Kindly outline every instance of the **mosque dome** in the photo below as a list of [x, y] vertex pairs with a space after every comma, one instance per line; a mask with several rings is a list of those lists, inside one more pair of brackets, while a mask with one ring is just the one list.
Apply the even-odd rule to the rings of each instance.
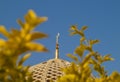
[[59, 77], [63, 75], [63, 71], [62, 73], [61, 68], [63, 68], [68, 66], [71, 64], [69, 62], [61, 59], [50, 59], [50, 60], [43, 62], [39, 64], [35, 65], [31, 67], [30, 66], [30, 71], [34, 74], [32, 75], [33, 79], [33, 82], [50, 82], [52, 79], [54, 81]]
[[31, 66], [29, 70], [31, 70], [29, 71], [33, 73], [32, 74], [33, 82], [50, 82], [51, 80], [55, 82], [57, 78], [63, 75], [63, 71], [62, 73], [61, 69], [70, 65], [71, 64], [67, 61], [60, 59], [59, 58], [59, 50], [58, 39], [59, 35], [58, 33], [56, 43], [55, 58], [53, 59], [51, 59], [47, 61], [41, 63], [33, 66]]

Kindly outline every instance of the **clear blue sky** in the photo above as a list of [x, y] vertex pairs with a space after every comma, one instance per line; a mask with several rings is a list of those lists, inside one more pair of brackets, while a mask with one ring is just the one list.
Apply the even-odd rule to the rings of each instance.
[[70, 61], [72, 61], [65, 55], [68, 53], [73, 53], [74, 49], [79, 45], [79, 39], [78, 35], [73, 37], [69, 36], [69, 30], [70, 26], [74, 24], [78, 24], [80, 29], [80, 27], [86, 25], [89, 27], [87, 31], [86, 32], [87, 37], [90, 39], [99, 39], [101, 42], [97, 45], [94, 46], [95, 50], [99, 52], [104, 55], [107, 54], [112, 54], [112, 56], [115, 60], [112, 62], [106, 62], [105, 64], [106, 68], [109, 72], [110, 73], [114, 70], [118, 71], [120, 72], [120, 26], [120, 0], [1, 0], [0, 5], [0, 25], [4, 25], [9, 29], [12, 27], [19, 28], [18, 23], [17, 25], [16, 20], [19, 18], [23, 19], [23, 17], [27, 12], [29, 9], [33, 9], [39, 16], [46, 16], [48, 17], [48, 21], [42, 24], [35, 29], [38, 31], [40, 31], [45, 33], [49, 35], [49, 37], [45, 39], [41, 40], [38, 41], [43, 44], [48, 48], [50, 52], [46, 53], [38, 53], [34, 52], [30, 58], [25, 62], [25, 65], [32, 65], [37, 64], [43, 61], [45, 61], [49, 59], [54, 58], [55, 44], [55, 38], [57, 33], [60, 32], [60, 41], [59, 39], [60, 45], [60, 58]]

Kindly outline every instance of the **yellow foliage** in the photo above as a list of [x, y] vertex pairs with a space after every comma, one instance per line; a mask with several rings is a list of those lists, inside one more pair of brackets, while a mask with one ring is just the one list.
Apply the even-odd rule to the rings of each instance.
[[[24, 55], [21, 59], [18, 57], [26, 52], [31, 51], [44, 52], [48, 51], [42, 44], [36, 43], [35, 44], [34, 40], [45, 38], [47, 37], [47, 35], [41, 32], [34, 32], [34, 28], [38, 25], [46, 21], [47, 19], [47, 17], [38, 17], [34, 11], [33, 10], [29, 10], [27, 14], [24, 16], [25, 22], [23, 22], [19, 19], [18, 18], [18, 23], [21, 27], [21, 29], [20, 30], [14, 29], [9, 30], [11, 31], [7, 31], [5, 27], [2, 24], [0, 27], [0, 34], [2, 34], [7, 39], [4, 39], [0, 38], [0, 82], [32, 82], [32, 80], [31, 73], [28, 72], [29, 66], [23, 66], [24, 61], [28, 59], [30, 56], [30, 54], [28, 54]], [[101, 55], [93, 49], [93, 45], [99, 42], [99, 40], [87, 40], [86, 36], [85, 36], [84, 32], [87, 28], [87, 26], [84, 26], [79, 30], [76, 25], [72, 25], [70, 31], [71, 29], [71, 35], [75, 35], [77, 34], [81, 36], [80, 41], [80, 45], [76, 48], [74, 52], [76, 54], [68, 54], [68, 56], [74, 60], [69, 67], [64, 68], [63, 71], [65, 75], [59, 78], [58, 78], [57, 82], [120, 82], [120, 73], [116, 72], [111, 73], [113, 74], [107, 75], [107, 73], [104, 66], [102, 66], [102, 63], [113, 60], [113, 58], [111, 58], [109, 54], [104, 56]], [[99, 76], [97, 78], [94, 74], [93, 71], [97, 72]]]
[[5, 40], [4, 39], [0, 39], [0, 45], [1, 49], [0, 50], [2, 50], [2, 47], [6, 46], [5, 45]]
[[7, 37], [9, 37], [9, 33], [5, 28], [4, 26], [0, 26], [0, 33]]
[[[68, 56], [74, 60], [69, 67], [63, 68], [63, 71], [65, 75], [64, 75], [56, 80], [58, 81], [56, 82], [120, 82], [120, 73], [116, 72], [114, 72], [110, 75], [107, 75], [107, 73], [104, 67], [103, 65], [102, 67], [102, 63], [106, 62], [104, 61], [110, 61], [114, 59], [112, 58], [111, 58], [109, 54], [104, 56], [100, 55], [98, 52], [94, 51], [93, 46], [95, 44], [99, 42], [99, 40], [87, 40], [85, 36], [84, 31], [85, 30], [87, 29], [87, 26], [84, 26], [80, 29], [82, 30], [78, 30], [76, 25], [72, 25], [74, 26], [71, 26], [71, 31], [72, 29], [71, 33], [72, 35], [76, 35], [77, 34], [81, 36], [80, 43], [80, 45], [76, 48], [74, 52], [76, 53], [74, 54], [68, 54]], [[94, 72], [94, 71], [98, 73], [99, 76], [95, 76], [93, 72]]]
[[83, 55], [85, 50], [85, 46], [83, 45], [78, 46], [75, 50], [75, 54], [78, 54], [81, 58]]
[[25, 18], [26, 22], [27, 23], [31, 25], [32, 26], [36, 26], [41, 23], [46, 21], [47, 19], [47, 17], [37, 17], [37, 16], [34, 12], [33, 10], [29, 10], [27, 14], [26, 14], [24, 18]]
[[37, 52], [47, 51], [47, 50], [43, 45], [35, 43], [29, 42], [31, 43], [26, 43], [25, 46], [27, 50], [32, 51], [39, 51]]
[[[25, 16], [25, 22], [22, 22], [19, 18], [18, 23], [20, 24], [21, 28], [20, 30], [15, 29], [11, 29], [10, 32], [6, 30], [6, 28], [5, 27], [1, 25], [0, 28], [0, 34], [1, 34], [7, 38], [7, 39], [3, 40], [5, 39], [0, 38], [0, 82], [32, 82], [31, 73], [28, 72], [29, 66], [23, 66], [24, 61], [29, 58], [30, 54], [28, 54], [24, 55], [21, 59], [18, 57], [26, 52], [31, 51], [46, 52], [47, 50], [43, 45], [38, 43], [34, 43], [33, 41], [39, 39], [46, 38], [47, 36], [46, 34], [39, 32], [35, 32], [33, 31], [36, 26], [47, 20], [47, 17], [38, 17], [33, 10], [29, 10], [27, 14]], [[19, 59], [19, 61], [17, 60]]]

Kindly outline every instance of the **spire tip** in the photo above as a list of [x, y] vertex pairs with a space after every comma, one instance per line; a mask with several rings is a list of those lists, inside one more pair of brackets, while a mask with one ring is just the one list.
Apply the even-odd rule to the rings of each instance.
[[56, 37], [56, 46], [55, 55], [55, 59], [58, 59], [59, 57], [59, 43], [58, 42], [60, 34], [59, 32]]

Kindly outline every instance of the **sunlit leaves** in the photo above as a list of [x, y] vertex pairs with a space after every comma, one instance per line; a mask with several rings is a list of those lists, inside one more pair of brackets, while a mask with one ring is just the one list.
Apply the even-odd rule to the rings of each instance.
[[84, 37], [85, 35], [84, 34], [84, 30], [88, 29], [87, 28], [87, 26], [83, 26], [80, 31], [79, 29], [78, 31], [77, 26], [77, 25], [73, 25], [73, 27], [72, 25], [70, 29], [71, 31], [71, 35], [79, 34], [80, 36]]
[[85, 37], [82, 37], [80, 40], [80, 42], [84, 42], [85, 41]]
[[99, 43], [99, 40], [90, 40], [89, 43], [91, 45], [95, 45], [93, 44]]
[[18, 18], [17, 22], [23, 29], [24, 27], [24, 23], [19, 19]]
[[31, 43], [26, 43], [25, 46], [29, 51], [35, 51], [40, 52], [45, 51], [43, 52], [48, 51], [43, 45], [35, 43], [29, 42]]
[[[25, 16], [26, 23], [30, 24], [32, 26], [36, 26], [41, 23], [45, 22], [47, 19], [47, 17], [37, 17], [37, 16], [33, 10], [29, 10], [27, 14]], [[21, 21], [20, 24], [22, 24]]]
[[48, 37], [47, 36], [46, 34], [39, 32], [35, 32], [30, 34], [31, 36], [31, 40], [30, 38], [31, 42], [33, 40], [44, 38]]
[[89, 27], [85, 26], [82, 26], [81, 30], [83, 31], [87, 29]]
[[1, 48], [5, 46], [6, 43], [4, 39], [0, 39], [0, 51], [1, 49]]
[[[71, 35], [79, 35], [81, 36], [80, 41], [80, 45], [77, 47], [76, 48], [74, 52], [74, 56], [73, 54], [68, 54], [69, 57], [74, 60], [69, 67], [65, 68], [64, 69], [63, 71], [65, 74], [63, 77], [59, 78], [57, 82], [118, 82], [120, 81], [119, 77], [120, 79], [120, 74], [116, 72], [111, 75], [110, 74], [110, 78], [107, 74], [107, 70], [106, 72], [104, 65], [103, 67], [102, 65], [104, 62], [113, 60], [114, 59], [109, 56], [111, 55], [107, 55], [103, 56], [94, 50], [93, 47], [95, 44], [99, 43], [99, 40], [88, 40], [85, 35], [84, 32], [87, 28], [87, 26], [83, 26], [80, 30], [77, 28], [77, 25], [73, 25], [73, 27], [72, 25], [70, 29], [71, 31]], [[94, 76], [94, 75], [93, 71], [98, 73], [99, 76]], [[72, 77], [68, 79], [67, 77]], [[72, 76], [69, 76], [70, 75]]]
[[75, 54], [78, 54], [81, 58], [83, 56], [85, 49], [85, 45], [81, 45], [75, 49]]
[[4, 35], [5, 37], [9, 37], [9, 33], [4, 26], [0, 26], [0, 34]]
[[18, 63], [18, 66], [20, 66], [29, 58], [31, 54], [26, 54], [26, 55], [22, 57]]
[[115, 71], [115, 72], [112, 73], [108, 79], [109, 79], [109, 82], [119, 82], [120, 80], [120, 73], [119, 73]]
[[78, 58], [75, 56], [71, 54], [67, 54], [67, 56], [76, 61], [78, 61]]
[[58, 82], [77, 82], [79, 80], [76, 81], [76, 78], [74, 74], [69, 74], [65, 76], [62, 77], [64, 78], [60, 78], [56, 81]]
[[107, 56], [106, 54], [103, 58], [103, 61], [108, 61], [115, 60], [109, 56], [111, 56], [109, 53]]
[[47, 20], [47, 17], [38, 17], [33, 10], [29, 10], [27, 14], [25, 16], [25, 22], [22, 22], [19, 18], [18, 22], [21, 27], [21, 29], [20, 30], [14, 29], [13, 28], [9, 31], [8, 32], [4, 26], [0, 26], [0, 34], [1, 34], [7, 38], [5, 40], [0, 38], [0, 82], [32, 82], [32, 80], [31, 73], [28, 72], [29, 66], [23, 66], [23, 64], [30, 56], [30, 54], [27, 54], [23, 56], [20, 60], [18, 59], [20, 55], [24, 54], [25, 52], [32, 51], [42, 52], [46, 52], [47, 50], [43, 45], [38, 43], [34, 43], [34, 40], [45, 38], [47, 37], [47, 35], [41, 32], [34, 32], [34, 28], [36, 28], [36, 26], [42, 23]]

